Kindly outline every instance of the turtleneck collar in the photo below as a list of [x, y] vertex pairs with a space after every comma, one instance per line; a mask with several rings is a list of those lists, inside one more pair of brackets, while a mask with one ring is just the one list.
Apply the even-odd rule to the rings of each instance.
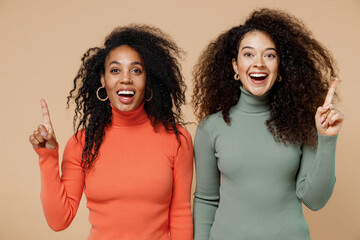
[[112, 109], [112, 119], [111, 117], [112, 122], [112, 126], [124, 127], [137, 126], [142, 125], [148, 121], [149, 119], [144, 109], [144, 103], [145, 105], [144, 101], [136, 110], [125, 112], [120, 111], [117, 109], [111, 104], [110, 105]]
[[265, 112], [269, 111], [268, 106], [269, 108], [269, 93], [265, 93], [265, 94], [260, 96], [256, 96], [240, 87], [241, 92], [239, 100], [236, 106], [239, 109], [244, 112], [251, 113], [258, 113]]

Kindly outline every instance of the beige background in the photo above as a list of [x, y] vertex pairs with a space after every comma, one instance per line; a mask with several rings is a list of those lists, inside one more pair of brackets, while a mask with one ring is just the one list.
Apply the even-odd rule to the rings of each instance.
[[[43, 96], [48, 103], [61, 151], [72, 132], [72, 111], [65, 109], [66, 97], [72, 85], [72, 81], [80, 64], [80, 57], [89, 48], [101, 44], [104, 38], [115, 26], [134, 22], [152, 24], [168, 32], [187, 53], [182, 67], [189, 87], [188, 96], [191, 90], [191, 69], [200, 52], [208, 42], [229, 27], [239, 23], [253, 8], [265, 6], [286, 9], [304, 21], [318, 39], [331, 50], [339, 65], [342, 82], [340, 89], [342, 103], [338, 106], [347, 117], [338, 142], [336, 169], [337, 181], [334, 194], [324, 209], [318, 212], [304, 210], [310, 226], [312, 238], [316, 240], [331, 239], [360, 240], [360, 163], [358, 153], [360, 147], [358, 122], [360, 118], [358, 95], [360, 88], [359, 66], [360, 50], [360, 0], [338, 1], [329, 0], [319, 1], [312, 0], [294, 1], [270, 1], [262, 0], [248, 1], [242, 0], [226, 1], [154, 0], [150, 1], [130, 0], [107, 1], [85, 0], [76, 1], [16, 0], [0, 0], [0, 79], [1, 83], [0, 102], [1, 109], [0, 142], [0, 240], [53, 239], [86, 239], [89, 233], [88, 212], [83, 199], [76, 217], [71, 226], [65, 231], [55, 233], [47, 226], [42, 210], [39, 197], [40, 187], [39, 169], [36, 156], [28, 142], [28, 136], [42, 120], [39, 101]], [[191, 108], [185, 107], [185, 120], [194, 121]], [[192, 125], [188, 128], [193, 136], [196, 126]]]

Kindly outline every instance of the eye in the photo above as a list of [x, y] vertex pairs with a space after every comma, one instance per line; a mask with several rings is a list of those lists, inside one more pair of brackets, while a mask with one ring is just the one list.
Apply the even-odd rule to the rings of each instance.
[[142, 72], [140, 69], [136, 68], [135, 67], [132, 71], [136, 74], [141, 74]]
[[276, 58], [276, 55], [272, 53], [269, 53], [265, 55], [265, 57], [272, 58]]
[[244, 53], [245, 58], [246, 57], [250, 57], [254, 55], [253, 54], [249, 52], [248, 52]]
[[119, 69], [115, 68], [113, 69], [111, 69], [110, 72], [113, 73], [119, 73], [121, 71]]

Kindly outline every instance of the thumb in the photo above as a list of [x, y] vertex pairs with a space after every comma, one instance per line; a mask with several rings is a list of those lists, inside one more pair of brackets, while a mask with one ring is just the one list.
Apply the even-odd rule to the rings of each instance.
[[[45, 146], [46, 144], [46, 148], [55, 149], [56, 149], [58, 145], [53, 129], [49, 129], [49, 131], [47, 132], [45, 137], [43, 136], [46, 141]], [[44, 132], [40, 133], [42, 134], [46, 133]]]

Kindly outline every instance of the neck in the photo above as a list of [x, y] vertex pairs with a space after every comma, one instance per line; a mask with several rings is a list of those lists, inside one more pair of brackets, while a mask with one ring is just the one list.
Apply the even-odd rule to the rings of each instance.
[[241, 91], [240, 97], [237, 106], [241, 111], [251, 113], [255, 113], [266, 112], [268, 111], [269, 103], [269, 93], [265, 93], [264, 95], [258, 96], [254, 95], [240, 87]]
[[141, 125], [147, 122], [149, 119], [144, 109], [144, 101], [138, 108], [132, 111], [124, 112], [117, 109], [112, 105], [111, 104], [112, 112], [112, 126], [127, 127], [132, 126], [136, 126]]

